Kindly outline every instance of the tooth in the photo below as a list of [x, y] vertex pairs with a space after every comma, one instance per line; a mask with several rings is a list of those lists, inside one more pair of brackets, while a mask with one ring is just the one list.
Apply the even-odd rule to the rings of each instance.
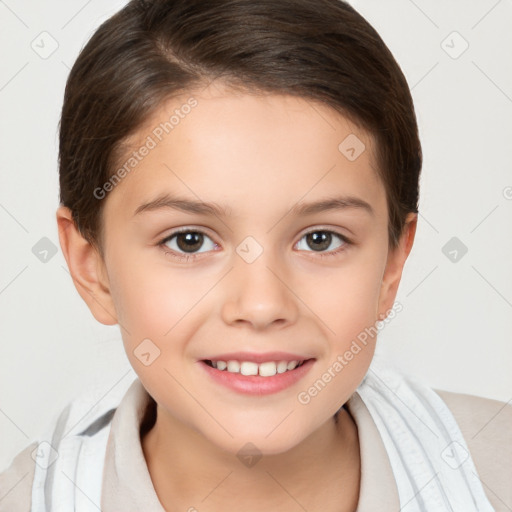
[[232, 360], [227, 362], [227, 370], [230, 372], [235, 373], [239, 373], [240, 369], [240, 364], [239, 362], [235, 360]]
[[215, 368], [217, 368], [217, 362], [213, 361], [211, 361], [212, 366]]
[[259, 375], [262, 376], [266, 377], [275, 375], [277, 370], [275, 362], [264, 362], [266, 363], [261, 363], [259, 366]]
[[287, 367], [288, 363], [285, 361], [279, 361], [277, 365], [277, 373], [284, 373], [286, 370], [287, 372]]
[[258, 373], [258, 364], [253, 362], [242, 362], [241, 365], [240, 369], [240, 373], [244, 375], [257, 375]]
[[298, 361], [289, 361], [287, 365], [287, 370], [292, 370], [298, 365]]
[[227, 363], [224, 361], [217, 361], [216, 364], [216, 368], [219, 370], [225, 370], [227, 367]]

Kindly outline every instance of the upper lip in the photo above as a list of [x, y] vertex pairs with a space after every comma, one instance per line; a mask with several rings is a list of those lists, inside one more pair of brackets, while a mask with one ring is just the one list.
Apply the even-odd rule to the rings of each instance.
[[304, 361], [312, 358], [308, 356], [284, 352], [276, 351], [274, 352], [259, 353], [241, 352], [235, 352], [220, 354], [206, 358], [203, 360], [218, 361], [228, 361], [232, 360], [252, 362], [260, 364], [260, 363], [272, 361], [288, 361], [286, 362], [295, 361]]

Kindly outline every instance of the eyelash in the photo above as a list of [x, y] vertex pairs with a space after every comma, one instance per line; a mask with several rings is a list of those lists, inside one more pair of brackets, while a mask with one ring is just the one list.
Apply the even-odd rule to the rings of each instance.
[[[199, 229], [183, 228], [172, 233], [160, 241], [156, 244], [163, 249], [166, 255], [169, 255], [179, 260], [186, 261], [196, 260], [199, 256], [196, 254], [188, 254], [178, 253], [167, 248], [165, 244], [177, 235], [184, 233], [198, 233], [211, 238], [207, 233]], [[333, 234], [340, 238], [345, 243], [341, 247], [333, 251], [326, 252], [315, 252], [320, 258], [330, 257], [334, 257], [345, 250], [354, 243], [344, 235], [335, 231], [326, 229], [314, 229], [303, 234], [300, 240], [310, 234], [318, 232], [329, 233]], [[309, 252], [314, 252], [316, 251], [306, 251]]]

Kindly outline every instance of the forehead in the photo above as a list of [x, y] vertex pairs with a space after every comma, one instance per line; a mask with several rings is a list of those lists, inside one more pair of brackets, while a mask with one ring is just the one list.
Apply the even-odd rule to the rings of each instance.
[[386, 207], [384, 189], [375, 171], [373, 138], [336, 111], [323, 104], [299, 97], [277, 94], [261, 95], [237, 92], [213, 85], [198, 92], [182, 95], [163, 104], [131, 138], [117, 166], [128, 171], [107, 197], [105, 216], [110, 213], [123, 214], [127, 221], [140, 205], [165, 192], [225, 205], [229, 210], [250, 215], [259, 207], [259, 212], [293, 207], [299, 201], [309, 201], [336, 192], [363, 198], [378, 212]]

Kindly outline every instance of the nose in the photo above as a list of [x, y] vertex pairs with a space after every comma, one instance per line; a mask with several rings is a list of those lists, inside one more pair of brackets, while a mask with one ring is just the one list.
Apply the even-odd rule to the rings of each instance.
[[297, 321], [299, 309], [297, 302], [297, 297], [288, 283], [289, 275], [278, 262], [276, 258], [272, 256], [271, 251], [265, 251], [254, 261], [250, 263], [237, 255], [234, 259], [234, 267], [224, 285], [224, 302], [222, 308], [222, 317], [226, 323], [233, 326], [237, 324], [250, 326], [255, 330], [264, 330], [273, 326], [282, 328]]

